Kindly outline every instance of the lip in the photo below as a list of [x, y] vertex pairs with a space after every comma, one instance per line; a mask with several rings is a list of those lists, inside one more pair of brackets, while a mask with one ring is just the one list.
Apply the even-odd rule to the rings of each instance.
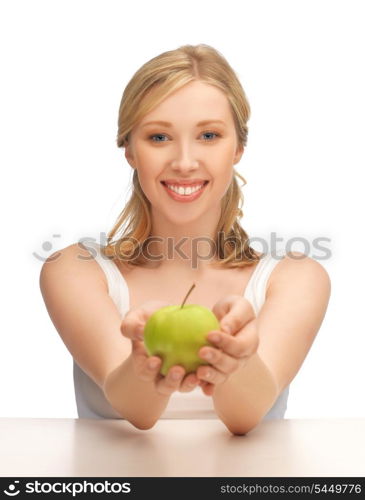
[[163, 187], [167, 193], [173, 200], [178, 201], [184, 203], [191, 202], [195, 200], [201, 196], [205, 190], [206, 187], [209, 181], [206, 181], [205, 184], [201, 189], [194, 193], [190, 195], [180, 195], [171, 190], [162, 182], [161, 183]]

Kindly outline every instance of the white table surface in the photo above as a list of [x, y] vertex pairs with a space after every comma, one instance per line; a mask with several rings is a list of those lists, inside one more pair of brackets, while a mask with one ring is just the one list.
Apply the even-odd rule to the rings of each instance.
[[291, 419], [264, 421], [245, 436], [233, 436], [219, 419], [201, 420], [159, 420], [151, 430], [138, 430], [125, 420], [65, 419], [41, 418], [0, 418], [0, 476], [128, 477], [147, 476], [169, 477], [196, 476], [230, 477], [351, 476], [365, 476], [365, 418], [301, 419]]

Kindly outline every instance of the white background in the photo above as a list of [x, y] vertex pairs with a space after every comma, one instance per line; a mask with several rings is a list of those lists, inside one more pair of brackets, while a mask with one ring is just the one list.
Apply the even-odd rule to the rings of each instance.
[[[286, 418], [365, 416], [364, 382], [365, 378], [363, 309], [364, 249], [363, 199], [365, 88], [363, 56], [364, 39], [362, 1], [241, 1], [134, 1], [11, 1], [0, 3], [1, 84], [0, 108], [1, 213], [2, 217], [1, 272], [2, 302], [0, 351], [1, 417], [77, 417], [73, 388], [72, 359], [48, 316], [39, 289], [39, 273], [43, 262], [33, 257], [35, 251], [44, 259], [53, 252], [86, 236], [98, 238], [101, 232], [108, 233], [130, 194], [131, 169], [115, 143], [119, 103], [125, 86], [138, 68], [152, 57], [185, 44], [207, 43], [221, 52], [236, 71], [247, 94], [252, 109], [248, 145], [237, 170], [246, 178], [243, 226], [250, 236], [269, 239], [272, 232], [285, 241], [297, 237], [308, 239], [311, 258], [320, 255], [311, 245], [316, 237], [329, 238], [330, 258], [320, 261], [331, 275], [332, 293], [327, 315], [309, 354], [292, 384]], [[304, 251], [300, 243], [290, 249]]]

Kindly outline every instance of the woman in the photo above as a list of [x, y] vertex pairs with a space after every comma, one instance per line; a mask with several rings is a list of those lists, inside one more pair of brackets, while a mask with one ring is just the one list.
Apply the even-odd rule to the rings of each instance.
[[[119, 111], [117, 145], [125, 148], [125, 156], [133, 171], [133, 194], [108, 237], [108, 244], [104, 247], [92, 241], [72, 245], [51, 256], [43, 266], [40, 278], [41, 289], [50, 317], [74, 359], [74, 380], [79, 417], [124, 418], [140, 429], [150, 429], [159, 418], [220, 418], [232, 434], [245, 434], [265, 418], [284, 418], [289, 386], [304, 360], [322, 323], [330, 295], [330, 282], [327, 272], [319, 263], [300, 253], [260, 254], [250, 247], [247, 234], [239, 224], [241, 193], [233, 166], [239, 162], [246, 146], [250, 108], [238, 78], [223, 56], [212, 47], [202, 44], [196, 46], [186, 45], [153, 58], [138, 70], [125, 89]], [[211, 332], [206, 336], [212, 345], [203, 347], [198, 354], [207, 363], [188, 375], [181, 365], [172, 366], [165, 377], [160, 374], [161, 357], [147, 355], [143, 341], [144, 324], [153, 312], [166, 305], [180, 303], [194, 282], [196, 286], [188, 301], [211, 308], [220, 323], [220, 330]]]

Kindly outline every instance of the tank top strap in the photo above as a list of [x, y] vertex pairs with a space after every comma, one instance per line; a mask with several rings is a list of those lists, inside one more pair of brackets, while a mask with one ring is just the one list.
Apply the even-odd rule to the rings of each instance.
[[263, 255], [250, 278], [245, 290], [244, 296], [251, 304], [256, 315], [257, 316], [265, 301], [267, 283], [272, 271], [278, 263], [285, 257], [286, 253], [284, 249], [280, 249], [276, 251], [275, 256], [273, 256], [269, 253]]
[[88, 240], [87, 242], [83, 242], [82, 244], [89, 252], [102, 269], [106, 277], [109, 295], [113, 300], [119, 311], [123, 315], [125, 314], [125, 310], [127, 306], [125, 298], [129, 296], [127, 284], [124, 278], [113, 260], [105, 256], [101, 252], [101, 246], [98, 242]]

